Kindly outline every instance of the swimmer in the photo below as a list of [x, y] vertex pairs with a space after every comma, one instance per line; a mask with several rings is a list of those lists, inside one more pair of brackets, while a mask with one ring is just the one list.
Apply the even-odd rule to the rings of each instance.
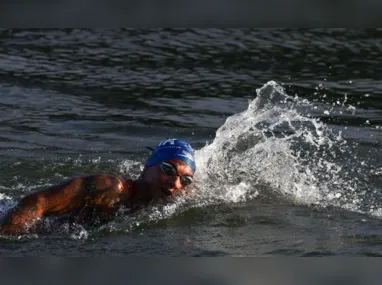
[[95, 220], [106, 221], [116, 216], [121, 207], [133, 209], [180, 193], [193, 182], [193, 177], [195, 170], [194, 152], [190, 145], [184, 141], [175, 139], [169, 139], [160, 142], [152, 152], [137, 180], [133, 180], [126, 177], [107, 174], [96, 174], [71, 178], [41, 191], [30, 194], [21, 199], [16, 206], [7, 213], [0, 228], [0, 235], [20, 235], [34, 232], [34, 225], [43, 217], [51, 217], [70, 216], [73, 222], [86, 224]]

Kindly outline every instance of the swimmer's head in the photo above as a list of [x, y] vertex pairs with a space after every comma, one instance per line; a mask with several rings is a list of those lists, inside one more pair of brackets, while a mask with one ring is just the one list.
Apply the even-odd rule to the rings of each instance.
[[195, 164], [194, 151], [190, 145], [186, 142], [181, 140], [175, 139], [168, 139], [163, 141], [162, 141], [157, 145], [155, 149], [152, 149], [153, 152], [146, 162], [145, 167], [149, 167], [156, 164], [159, 164], [164, 161], [169, 160], [178, 160], [182, 161], [192, 168], [194, 174], [196, 169]]
[[151, 149], [152, 153], [145, 164], [145, 168], [141, 174], [141, 179], [145, 181], [149, 187], [152, 198], [171, 196], [181, 192], [184, 188], [192, 183], [195, 170], [195, 164], [194, 151], [190, 145], [182, 140], [173, 139], [169, 139], [160, 142], [155, 149]]

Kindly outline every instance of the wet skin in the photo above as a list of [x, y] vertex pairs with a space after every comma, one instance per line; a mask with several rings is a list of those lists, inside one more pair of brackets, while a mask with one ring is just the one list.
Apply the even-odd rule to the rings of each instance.
[[166, 160], [176, 168], [178, 176], [169, 176], [165, 174], [159, 165], [154, 165], [143, 170], [140, 176], [137, 180], [132, 180], [122, 176], [118, 176], [107, 174], [97, 174], [72, 178], [38, 192], [33, 193], [22, 198], [18, 205], [9, 212], [4, 219], [3, 223], [0, 227], [0, 233], [7, 235], [18, 235], [34, 231], [33, 227], [41, 217], [58, 217], [64, 215], [70, 214], [73, 220], [78, 223], [90, 223], [95, 220], [107, 220], [114, 217], [118, 211], [122, 206], [133, 208], [144, 206], [152, 202], [162, 200], [182, 192], [185, 186], [181, 184], [179, 175], [193, 176], [192, 169], [185, 162], [178, 160]]

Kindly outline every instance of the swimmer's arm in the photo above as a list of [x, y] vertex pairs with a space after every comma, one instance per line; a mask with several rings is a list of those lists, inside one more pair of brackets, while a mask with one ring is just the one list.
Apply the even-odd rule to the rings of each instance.
[[16, 235], [21, 234], [28, 233], [32, 225], [39, 219], [44, 216], [58, 216], [74, 212], [88, 205], [102, 204], [106, 193], [116, 193], [108, 191], [112, 189], [121, 194], [130, 195], [129, 191], [129, 187], [126, 187], [125, 180], [113, 175], [104, 175], [93, 175], [82, 177], [76, 177], [59, 184], [54, 185], [42, 191], [33, 193], [23, 198], [20, 202], [17, 207], [10, 211], [0, 226], [0, 234]]
[[37, 220], [41, 217], [43, 213], [43, 209], [41, 203], [41, 196], [37, 194], [32, 194], [22, 199], [17, 207], [11, 210], [7, 215], [4, 220], [2, 225], [0, 225], [0, 233], [7, 235], [15, 235], [27, 233], [36, 220]]
[[23, 198], [15, 208], [10, 211], [4, 219], [3, 223], [0, 227], [0, 234], [13, 235], [28, 233], [32, 225], [40, 218], [44, 216], [65, 214], [70, 212], [81, 204], [81, 195], [83, 195], [81, 189], [84, 182], [84, 178], [73, 178], [69, 180], [59, 184], [54, 185], [42, 191], [30, 194]]

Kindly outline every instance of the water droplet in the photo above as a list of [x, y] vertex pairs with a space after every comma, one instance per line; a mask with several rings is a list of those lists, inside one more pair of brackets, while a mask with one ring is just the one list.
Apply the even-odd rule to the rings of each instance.
[[326, 110], [325, 112], [324, 110], [324, 114], [329, 115], [330, 113], [330, 112]]

